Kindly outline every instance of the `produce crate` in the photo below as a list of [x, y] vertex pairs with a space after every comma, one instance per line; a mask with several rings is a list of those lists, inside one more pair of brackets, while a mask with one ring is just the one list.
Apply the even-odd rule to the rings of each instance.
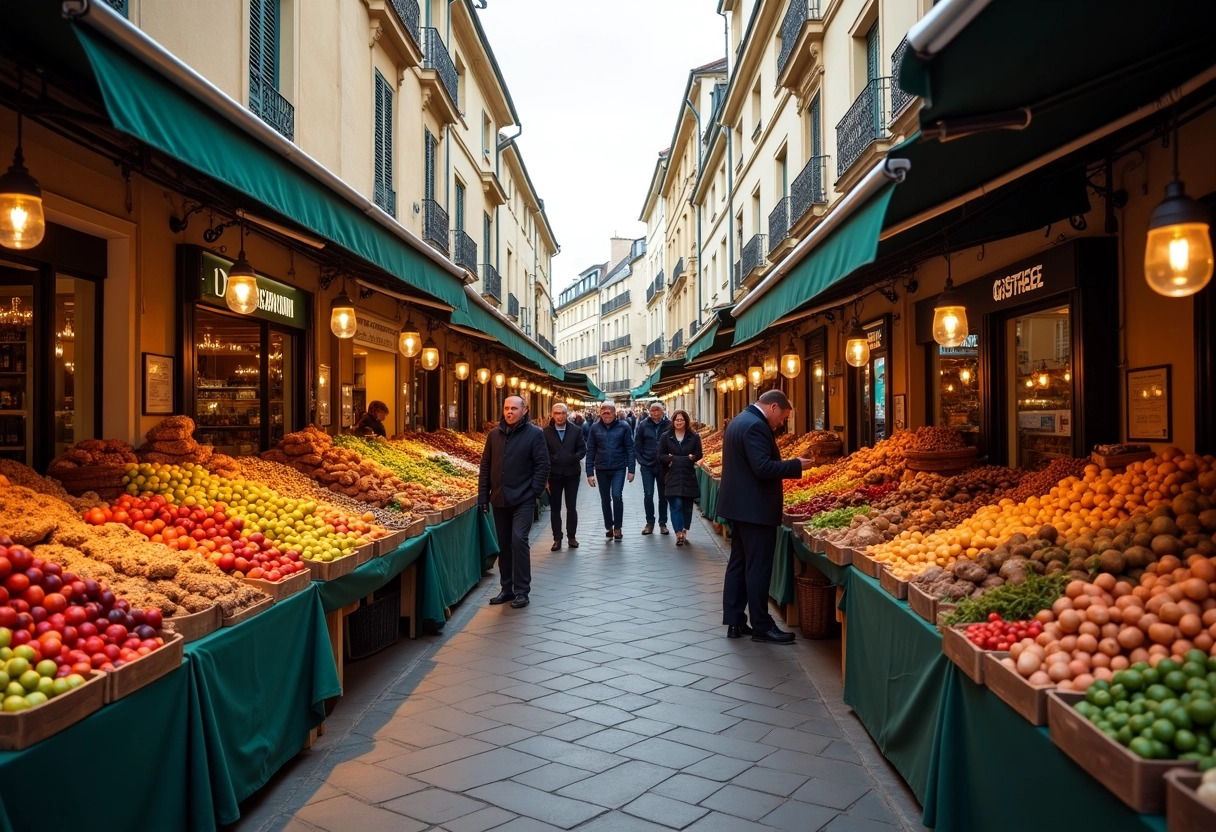
[[106, 674], [104, 703], [109, 704], [130, 694], [180, 667], [182, 663], [185, 640], [180, 633], [166, 635], [165, 644], [145, 656], [125, 664]]
[[182, 634], [185, 644], [197, 640], [221, 628], [222, 624], [222, 608], [217, 604], [209, 608], [193, 614], [177, 615], [164, 619], [164, 629], [167, 633], [174, 632]]
[[977, 448], [970, 446], [964, 448], [938, 451], [926, 451], [908, 450], [905, 454], [905, 463], [908, 470], [931, 472], [946, 472], [961, 471], [974, 465], [977, 459]]
[[943, 638], [942, 644], [944, 654], [955, 663], [966, 676], [976, 683], [981, 685], [985, 683], [985, 666], [983, 661], [984, 651], [977, 647], [965, 637], [964, 632], [968, 624], [963, 624], [950, 627], [943, 627], [941, 631]]
[[907, 600], [909, 593], [909, 582], [905, 580], [895, 577], [891, 571], [885, 567], [881, 567], [879, 574], [879, 581], [881, 588], [893, 597], [899, 600]]
[[431, 525], [429, 515], [415, 519], [404, 531], [403, 536], [400, 540], [398, 546], [407, 539], [420, 536], [425, 533], [427, 528]]
[[[808, 547], [812, 552], [819, 553], [825, 553], [827, 541], [821, 536], [813, 533], [815, 531], [808, 526], [804, 532]], [[849, 556], [851, 563], [851, 551], [850, 549]], [[840, 565], [849, 565], [847, 564], [837, 564]]]
[[344, 627], [344, 647], [347, 658], [353, 661], [367, 657], [391, 645], [398, 638], [400, 619], [400, 595], [399, 584], [394, 581], [388, 584], [383, 592], [379, 591], [373, 596], [362, 600], [358, 609], [346, 616]]
[[238, 611], [232, 616], [222, 618], [222, 626], [227, 627], [234, 626], [243, 622], [270, 608], [274, 602], [273, 597], [266, 597], [260, 601], [256, 602], [248, 607]]
[[28, 710], [13, 712], [0, 712], [0, 750], [22, 750], [66, 728], [98, 710], [104, 704], [107, 680], [105, 672], [93, 671], [91, 677], [81, 686]]
[[808, 565], [805, 573], [795, 577], [800, 629], [806, 639], [823, 639], [839, 637], [840, 632], [839, 623], [836, 619], [836, 588], [822, 572]]
[[782, 525], [788, 528], [792, 528], [794, 523], [803, 520], [803, 515], [790, 514], [789, 512], [782, 511]]
[[278, 603], [295, 594], [309, 587], [312, 579], [310, 570], [306, 568], [276, 582], [272, 582], [262, 579], [240, 578], [241, 582], [254, 586], [272, 598], [274, 603]]
[[456, 505], [450, 505], [442, 508], [441, 513], [443, 521], [448, 521], [454, 518], [457, 513], [457, 509]]
[[1216, 828], [1216, 807], [1212, 807], [1198, 798], [1196, 792], [1202, 776], [1197, 772], [1175, 767], [1165, 774], [1166, 788], [1166, 811], [1167, 827], [1169, 832], [1210, 832]]
[[908, 597], [909, 605], [916, 614], [929, 623], [935, 624], [937, 620], [938, 599], [934, 596], [921, 589], [919, 584], [912, 582], [908, 588]]
[[122, 478], [126, 472], [126, 465], [94, 465], [81, 467], [49, 469], [47, 473], [48, 477], [58, 480], [69, 494], [79, 496], [90, 491], [97, 493], [101, 499], [109, 501], [114, 500], [124, 492]]
[[309, 561], [309, 569], [312, 576], [312, 580], [325, 582], [335, 580], [353, 571], [356, 566], [356, 557], [353, 553], [328, 562], [316, 560]]
[[398, 541], [401, 537], [401, 531], [390, 531], [387, 535], [374, 541], [375, 548], [374, 553], [374, 557], [383, 557], [396, 549], [398, 545]]
[[376, 541], [371, 541], [355, 548], [354, 554], [356, 561], [356, 568], [370, 561], [375, 556], [376, 548]]
[[852, 549], [851, 562], [852, 566], [871, 578], [877, 579], [883, 564], [873, 559], [865, 553], [864, 549]]
[[1154, 455], [1150, 449], [1145, 451], [1132, 452], [1114, 455], [1103, 455], [1096, 452], [1091, 453], [1091, 460], [1101, 467], [1117, 471], [1125, 468], [1135, 462], [1151, 459]]
[[833, 563], [839, 566], [848, 566], [854, 563], [854, 550], [850, 547], [843, 547], [822, 538], [816, 538], [819, 542], [821, 552]]
[[1007, 651], [984, 653], [984, 683], [1000, 699], [1033, 725], [1040, 726], [1048, 724], [1047, 692], [1055, 689], [1055, 685], [1037, 686], [1032, 685], [1022, 676], [1001, 663], [1001, 659], [1009, 656]]
[[1193, 770], [1196, 764], [1175, 760], [1147, 760], [1139, 757], [1104, 734], [1083, 716], [1074, 710], [1074, 705], [1085, 697], [1083, 693], [1053, 691], [1048, 692], [1048, 723], [1052, 740], [1062, 751], [1127, 805], [1138, 813], [1159, 814], [1165, 810], [1166, 792], [1165, 775], [1170, 769], [1179, 768]]
[[441, 510], [431, 512], [425, 515], [427, 521], [427, 525], [430, 526], [438, 525], [444, 521], [443, 513]]

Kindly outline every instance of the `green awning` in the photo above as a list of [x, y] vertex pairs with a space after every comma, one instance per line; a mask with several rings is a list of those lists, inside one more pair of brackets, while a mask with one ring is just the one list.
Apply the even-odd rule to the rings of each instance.
[[539, 349], [526, 339], [510, 325], [474, 302], [468, 304], [466, 308], [453, 310], [451, 317], [452, 324], [475, 330], [500, 343], [557, 380], [562, 380], [565, 375], [564, 369], [550, 356]]
[[719, 327], [719, 321], [715, 318], [708, 323], [698, 335], [696, 339], [690, 342], [686, 349], [685, 358], [687, 361], [691, 361], [697, 356], [709, 349], [713, 345], [716, 333]]
[[577, 372], [566, 372], [561, 384], [562, 388], [577, 394], [585, 394], [591, 400], [603, 402], [606, 397], [602, 390], [585, 373]]
[[806, 257], [755, 303], [736, 317], [733, 344], [739, 345], [762, 333], [775, 321], [823, 292], [858, 268], [874, 260], [885, 215], [896, 186], [893, 182], [883, 187], [863, 206], [859, 208]]
[[672, 380], [678, 377], [691, 375], [695, 372], [686, 370], [687, 361], [685, 358], [663, 360], [659, 365], [642, 384], [630, 390], [631, 399], [638, 400], [648, 395], [655, 386]]
[[713, 310], [711, 318], [697, 334], [687, 345], [684, 358], [686, 363], [693, 363], [697, 357], [707, 352], [717, 352], [729, 345], [733, 333], [734, 319], [732, 315], [733, 305], [719, 307]]
[[113, 126], [206, 175], [245, 194], [268, 209], [333, 242], [406, 283], [454, 307], [464, 308], [465, 299], [462, 281], [442, 269], [304, 171], [251, 136], [96, 31], [80, 25], [72, 27], [91, 66]]

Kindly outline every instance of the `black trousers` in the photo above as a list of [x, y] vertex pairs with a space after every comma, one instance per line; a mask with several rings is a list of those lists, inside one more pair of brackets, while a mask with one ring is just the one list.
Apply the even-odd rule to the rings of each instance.
[[748, 623], [745, 607], [750, 615], [750, 624], [753, 629], [763, 631], [771, 630], [776, 625], [768, 609], [768, 596], [771, 579], [777, 527], [731, 520], [731, 551], [725, 575], [723, 598], [723, 625], [736, 626]]
[[529, 533], [535, 513], [534, 500], [512, 507], [493, 507], [495, 527], [499, 544], [499, 567], [502, 588], [517, 595], [527, 595], [530, 591], [531, 574]]
[[563, 494], [566, 510], [566, 535], [570, 538], [576, 538], [578, 519], [578, 515], [576, 506], [578, 490], [582, 475], [577, 474], [563, 477], [550, 477], [549, 484], [551, 523], [554, 539], [558, 541], [562, 539], [562, 506]]

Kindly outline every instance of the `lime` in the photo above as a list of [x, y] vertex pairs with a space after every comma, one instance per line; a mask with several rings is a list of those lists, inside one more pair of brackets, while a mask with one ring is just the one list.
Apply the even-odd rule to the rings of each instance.
[[1152, 724], [1151, 729], [1153, 737], [1158, 741], [1163, 743], [1167, 743], [1172, 741], [1177, 729], [1174, 723], [1170, 719], [1162, 718], [1158, 718]]
[[1133, 753], [1145, 759], [1153, 759], [1153, 748], [1151, 740], [1139, 736], [1132, 739], [1128, 744], [1128, 748]]
[[1181, 665], [1171, 658], [1165, 658], [1160, 661], [1156, 667], [1157, 672], [1163, 677], [1169, 673], [1180, 669]]
[[1181, 692], [1186, 690], [1187, 675], [1180, 670], [1173, 670], [1165, 674], [1162, 681], [1166, 687], [1175, 692]]
[[1116, 741], [1125, 747], [1129, 744], [1133, 737], [1133, 733], [1129, 727], [1125, 725], [1119, 729], [1115, 737]]
[[1188, 677], [1186, 690], [1193, 695], [1205, 696], [1210, 698], [1211, 694], [1211, 685], [1207, 679], [1199, 677]]
[[1169, 745], [1158, 740], [1154, 739], [1149, 741], [1152, 743], [1154, 757], [1158, 759], [1169, 759], [1172, 753]]
[[1184, 656], [1185, 662], [1194, 662], [1202, 665], [1206, 663], [1208, 657], [1206, 652], [1197, 648], [1189, 649]]
[[1172, 690], [1163, 684], [1151, 684], [1146, 691], [1146, 697], [1150, 700], [1159, 703], [1174, 696]]
[[1091, 693], [1087, 692], [1087, 697], [1093, 696], [1089, 699], [1095, 706], [1104, 708], [1112, 705], [1112, 698], [1109, 690], [1098, 690]]
[[1145, 686], [1149, 686], [1158, 682], [1162, 672], [1155, 668], [1150, 667], [1141, 671]]
[[1194, 751], [1197, 747], [1198, 743], [1196, 735], [1188, 729], [1182, 728], [1175, 733], [1173, 741], [1174, 747], [1177, 751], [1184, 752]]
[[1201, 678], [1205, 676], [1207, 671], [1205, 665], [1202, 663], [1191, 661], [1186, 661], [1180, 670], [1188, 677], [1197, 677]]
[[1128, 724], [1133, 733], [1139, 734], [1151, 726], [1153, 720], [1152, 716], [1145, 714], [1138, 714], [1130, 717]]
[[1211, 700], [1201, 699], [1195, 699], [1187, 705], [1187, 712], [1190, 718], [1195, 725], [1205, 726], [1213, 724], [1216, 720], [1216, 705]]
[[1184, 707], [1179, 707], [1170, 712], [1167, 718], [1171, 720], [1178, 729], [1189, 729], [1193, 727], [1193, 723], [1187, 711]]

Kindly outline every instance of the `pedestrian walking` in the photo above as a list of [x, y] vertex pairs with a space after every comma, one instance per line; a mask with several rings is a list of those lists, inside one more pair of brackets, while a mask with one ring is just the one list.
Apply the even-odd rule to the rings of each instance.
[[688, 412], [678, 409], [671, 418], [671, 428], [661, 436], [657, 453], [659, 468], [663, 473], [666, 498], [670, 505], [670, 514], [676, 537], [676, 546], [688, 545], [687, 535], [692, 523], [694, 501], [700, 495], [694, 466], [703, 456], [701, 437], [692, 427]]
[[605, 402], [600, 408], [600, 420], [592, 425], [587, 442], [586, 469], [589, 485], [596, 488], [598, 478], [600, 495], [607, 539], [622, 540], [623, 489], [626, 479], [631, 483], [635, 478], [635, 452], [632, 433], [625, 422], [618, 419], [615, 406], [610, 402]]
[[[725, 575], [723, 597], [723, 619], [729, 639], [750, 635], [753, 641], [776, 643], [793, 643], [794, 633], [779, 630], [768, 609], [768, 597], [777, 527], [781, 522], [782, 500], [782, 480], [796, 478], [813, 463], [809, 458], [781, 461], [773, 433], [789, 416], [793, 406], [781, 390], [769, 390], [760, 395], [758, 400], [733, 419], [725, 431], [723, 449], [723, 470], [717, 506], [718, 515], [729, 521], [731, 529], [731, 551]], [[747, 625], [746, 609], [752, 626]]]
[[559, 551], [562, 545], [562, 501], [564, 496], [566, 511], [566, 535], [571, 549], [580, 546], [576, 536], [578, 517], [576, 506], [578, 489], [581, 476], [581, 462], [588, 454], [582, 428], [568, 419], [568, 407], [561, 402], [553, 405], [551, 422], [544, 430], [550, 463], [549, 478], [549, 495], [552, 531], [554, 540], [550, 551]]
[[503, 406], [503, 419], [489, 431], [480, 464], [478, 502], [482, 512], [488, 512], [492, 506], [499, 547], [501, 592], [489, 601], [492, 605], [509, 602], [514, 609], [528, 606], [531, 582], [529, 531], [534, 518], [536, 499], [545, 488], [550, 470], [550, 459], [543, 431], [529, 421], [525, 402], [520, 396], [507, 396]]
[[658, 521], [661, 534], [668, 534], [667, 520], [668, 508], [665, 493], [665, 470], [659, 467], [658, 455], [660, 439], [671, 427], [671, 422], [666, 416], [664, 406], [657, 400], [649, 404], [648, 417], [640, 420], [637, 425], [634, 438], [635, 452], [642, 480], [646, 524], [641, 531], [643, 535], [653, 534], [656, 517], [654, 494], [657, 487], [658, 499]]

